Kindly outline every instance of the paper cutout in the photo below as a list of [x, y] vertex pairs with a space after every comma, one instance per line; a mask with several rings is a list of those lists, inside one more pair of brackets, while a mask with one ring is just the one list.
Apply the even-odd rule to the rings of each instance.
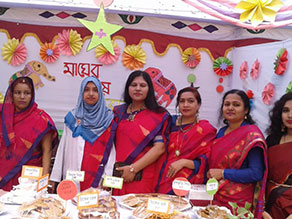
[[274, 96], [275, 92], [275, 87], [272, 83], [268, 83], [264, 88], [263, 92], [262, 93], [262, 99], [264, 104], [269, 105], [270, 105], [271, 101]]
[[76, 196], [77, 192], [77, 187], [75, 183], [73, 181], [69, 180], [64, 180], [60, 182], [57, 188], [57, 194], [64, 200], [68, 200], [72, 199]]
[[250, 75], [253, 80], [257, 79], [259, 75], [260, 61], [259, 63], [258, 59], [256, 59], [252, 66], [251, 70]]
[[99, 198], [99, 192], [97, 191], [89, 191], [87, 192], [79, 193], [77, 197], [77, 207], [79, 210], [82, 209], [97, 207], [98, 206]]
[[113, 43], [114, 55], [113, 55], [108, 51], [106, 49], [103, 45], [100, 45], [96, 47], [95, 52], [96, 58], [98, 58], [98, 61], [103, 64], [108, 65], [115, 63], [118, 59], [120, 55], [120, 48], [119, 48], [117, 43]]
[[[291, 92], [292, 92], [292, 81], [290, 81], [286, 89], [286, 93]], [[0, 101], [1, 103], [1, 99]], [[1, 95], [1, 94], [0, 93], [0, 95]]]
[[144, 67], [144, 65], [146, 62], [146, 54], [144, 50], [139, 46], [137, 45], [129, 45], [124, 48], [124, 51], [122, 55], [122, 62], [125, 67], [131, 70], [138, 70]]
[[60, 50], [62, 55], [70, 56], [73, 54], [74, 56], [79, 53], [83, 45], [82, 39], [80, 35], [77, 31], [71, 29], [69, 30], [63, 30], [62, 33], [58, 33], [57, 44]]
[[25, 45], [23, 43], [19, 43], [19, 40], [14, 38], [13, 38], [7, 41], [2, 48], [2, 54], [3, 60], [8, 62], [8, 64], [15, 66], [21, 65], [26, 60], [27, 52]]
[[247, 61], [245, 61], [241, 64], [240, 69], [240, 78], [243, 80], [247, 78], [248, 72], [248, 65]]
[[275, 21], [275, 16], [276, 18], [277, 11], [279, 11], [283, 4], [280, 0], [268, 0], [270, 1], [263, 0], [265, 1], [259, 0], [243, 0], [238, 3], [235, 8], [240, 10], [244, 12], [240, 15], [240, 21], [244, 22], [249, 21], [250, 21], [253, 26], [255, 27], [257, 26], [264, 21], [268, 21], [271, 22]]
[[75, 182], [82, 182], [84, 181], [85, 171], [81, 171], [67, 170], [66, 175], [66, 180], [71, 180]]
[[287, 59], [288, 54], [287, 50], [284, 48], [282, 48], [282, 50], [281, 48], [277, 54], [276, 59], [274, 63], [274, 70], [275, 74], [280, 75], [282, 75], [286, 70], [287, 65], [288, 61], [288, 57]]
[[43, 170], [43, 168], [41, 167], [33, 166], [23, 165], [22, 168], [21, 177], [26, 178], [33, 179], [37, 179], [42, 176]]
[[102, 3], [104, 7], [108, 7], [109, 6], [113, 3], [114, 0], [94, 0], [94, 3], [98, 6], [100, 7]]
[[46, 188], [48, 187], [49, 181], [49, 174], [47, 174], [41, 177], [37, 180], [37, 192], [41, 191]]
[[150, 198], [148, 199], [147, 208], [147, 212], [154, 213], [160, 213], [168, 215], [169, 214], [170, 206], [170, 202], [169, 200], [165, 200], [156, 198]]
[[233, 65], [231, 61], [227, 58], [223, 57], [220, 57], [216, 59], [213, 64], [213, 69], [215, 73], [219, 76], [226, 76], [232, 73], [233, 67]]
[[52, 43], [44, 43], [40, 50], [40, 56], [42, 59], [44, 61], [48, 63], [52, 63], [56, 61], [59, 58], [60, 52], [58, 47]]
[[201, 56], [198, 50], [195, 48], [190, 47], [190, 48], [185, 49], [185, 50], [182, 55], [182, 60], [186, 66], [191, 67], [189, 68], [194, 68], [200, 63], [201, 57]]
[[114, 56], [114, 52], [112, 43], [111, 39], [111, 35], [123, 28], [122, 26], [118, 25], [111, 24], [106, 22], [103, 5], [102, 3], [99, 11], [98, 16], [95, 22], [79, 19], [77, 20], [81, 23], [88, 29], [93, 33], [92, 36], [91, 41], [87, 49], [87, 51], [88, 51], [94, 48], [100, 44], [101, 44]]
[[0, 104], [4, 102], [4, 96], [1, 92], [0, 95]]
[[123, 178], [111, 176], [105, 176], [103, 182], [103, 186], [106, 187], [114, 188], [118, 189], [122, 189], [123, 183]]
[[182, 177], [178, 177], [174, 179], [172, 183], [172, 188], [174, 192], [177, 196], [184, 196], [188, 194], [191, 188], [191, 184], [186, 178]]
[[211, 178], [207, 181], [206, 186], [206, 192], [210, 195], [215, 195], [218, 190], [219, 185], [218, 181], [214, 178]]

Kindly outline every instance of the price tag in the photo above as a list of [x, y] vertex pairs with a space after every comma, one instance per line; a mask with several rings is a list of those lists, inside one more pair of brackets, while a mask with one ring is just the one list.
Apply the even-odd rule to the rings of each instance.
[[69, 180], [64, 180], [60, 182], [57, 188], [57, 194], [64, 200], [68, 200], [72, 199], [76, 196], [77, 192], [77, 187], [75, 183], [73, 181]]
[[110, 176], [105, 176], [103, 181], [103, 185], [104, 187], [108, 187], [118, 189], [122, 189], [123, 183], [123, 178]]
[[36, 180], [40, 177], [42, 176], [43, 169], [42, 167], [38, 167], [34, 166], [23, 165], [22, 170], [21, 177], [25, 178], [36, 179]]
[[49, 181], [49, 174], [47, 174], [41, 177], [37, 180], [37, 192], [38, 192], [48, 187]]
[[82, 182], [84, 181], [85, 171], [80, 171], [68, 170], [66, 173], [66, 180], [71, 180], [77, 182]]
[[184, 196], [188, 194], [191, 188], [191, 184], [186, 178], [182, 177], [177, 177], [179, 178], [175, 178], [175, 179], [172, 183], [172, 188], [175, 194], [179, 196]]
[[80, 193], [77, 197], [77, 208], [80, 209], [96, 207], [98, 206], [99, 194], [97, 190], [96, 192]]
[[167, 214], [169, 213], [170, 205], [170, 201], [166, 200], [164, 200], [156, 198], [149, 198], [148, 201], [147, 207], [147, 211], [153, 213], [158, 213]]
[[212, 178], [208, 180], [206, 184], [206, 192], [210, 195], [215, 195], [217, 191], [219, 186], [218, 181], [214, 178]]

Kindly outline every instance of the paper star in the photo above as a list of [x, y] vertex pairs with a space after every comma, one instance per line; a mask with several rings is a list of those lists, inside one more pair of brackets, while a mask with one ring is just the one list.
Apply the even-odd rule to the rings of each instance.
[[111, 35], [123, 28], [122, 26], [108, 23], [106, 22], [104, 10], [102, 3], [100, 9], [98, 16], [95, 22], [79, 19], [77, 20], [80, 22], [88, 29], [93, 33], [92, 36], [91, 41], [87, 49], [87, 51], [88, 51], [94, 48], [100, 44], [101, 44], [114, 56], [114, 52], [112, 43], [111, 39]]

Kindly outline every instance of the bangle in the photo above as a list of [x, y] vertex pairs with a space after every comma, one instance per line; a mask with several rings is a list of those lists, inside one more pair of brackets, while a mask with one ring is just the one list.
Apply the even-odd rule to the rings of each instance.
[[129, 167], [130, 167], [129, 171], [132, 173], [135, 173], [135, 170], [133, 166], [132, 167], [132, 163]]

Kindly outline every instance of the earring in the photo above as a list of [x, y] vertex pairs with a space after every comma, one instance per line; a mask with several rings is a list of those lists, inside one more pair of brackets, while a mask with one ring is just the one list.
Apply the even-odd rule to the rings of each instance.
[[284, 133], [285, 131], [285, 127], [282, 123], [281, 130], [281, 132]]
[[245, 117], [244, 117], [246, 121], [248, 118], [248, 116], [246, 114]]

